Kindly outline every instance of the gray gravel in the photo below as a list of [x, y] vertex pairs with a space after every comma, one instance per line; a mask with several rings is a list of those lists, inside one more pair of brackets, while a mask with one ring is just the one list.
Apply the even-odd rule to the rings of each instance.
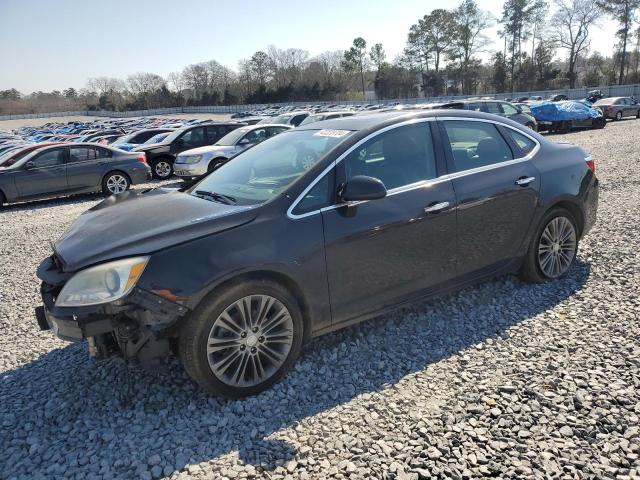
[[602, 185], [598, 224], [581, 245], [577, 263], [564, 280], [543, 285], [527, 285], [507, 276], [313, 341], [293, 371], [280, 384], [258, 396], [240, 401], [224, 401], [208, 397], [191, 383], [175, 360], [160, 372], [129, 371], [116, 360], [98, 364], [88, 358], [85, 344], [66, 344], [37, 329], [32, 310], [38, 303], [38, 283], [33, 272], [40, 259], [49, 254], [49, 245], [77, 215], [99, 200], [95, 195], [9, 208], [0, 214], [0, 478], [322, 478], [467, 479], [489, 476], [500, 478], [640, 478], [640, 421], [640, 223], [640, 119], [609, 124], [606, 129], [549, 137], [580, 144], [594, 155]]

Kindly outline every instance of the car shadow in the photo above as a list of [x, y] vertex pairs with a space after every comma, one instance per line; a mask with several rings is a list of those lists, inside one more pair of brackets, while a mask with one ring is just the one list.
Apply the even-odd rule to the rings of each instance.
[[[209, 461], [236, 451], [241, 462], [262, 471], [270, 471], [301, 454], [294, 446], [277, 438], [279, 429], [296, 427], [301, 421], [345, 403], [361, 395], [391, 388], [406, 376], [489, 339], [509, 337], [508, 329], [556, 306], [581, 289], [589, 277], [590, 264], [578, 260], [567, 276], [553, 284], [533, 285], [524, 283], [512, 276], [504, 276], [433, 300], [425, 301], [369, 321], [310, 341], [293, 370], [278, 384], [257, 396], [233, 401], [208, 396], [187, 377], [177, 360], [172, 359], [159, 371], [130, 370], [118, 359], [98, 363], [88, 358], [86, 344], [80, 343], [54, 350], [21, 367], [0, 374], [0, 443], [5, 446], [0, 452], [1, 476], [26, 474], [34, 477], [51, 473], [51, 464], [66, 465], [65, 476], [91, 472], [92, 464], [107, 459], [101, 470], [114, 476], [138, 476], [150, 457], [157, 455], [165, 476], [191, 465]], [[28, 454], [34, 443], [45, 449], [51, 445], [64, 452], [62, 457], [49, 458], [42, 464], [33, 464], [35, 456]], [[7, 448], [17, 436], [23, 439], [17, 451]], [[423, 400], [431, 400], [429, 391], [425, 391]], [[403, 332], [412, 335], [408, 343]], [[353, 358], [366, 361], [349, 362]]]

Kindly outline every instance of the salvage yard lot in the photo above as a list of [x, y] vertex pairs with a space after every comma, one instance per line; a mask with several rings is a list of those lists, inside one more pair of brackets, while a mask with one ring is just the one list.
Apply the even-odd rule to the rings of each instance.
[[601, 185], [598, 223], [581, 243], [576, 264], [565, 279], [542, 285], [525, 284], [510, 275], [311, 341], [292, 372], [280, 383], [260, 395], [235, 402], [208, 397], [190, 381], [175, 359], [161, 372], [128, 371], [119, 361], [98, 364], [88, 358], [85, 344], [67, 344], [38, 329], [32, 309], [40, 303], [35, 268], [50, 252], [50, 245], [79, 214], [101, 200], [95, 195], [10, 206], [0, 214], [0, 478], [153, 478], [325, 477], [414, 479], [495, 477], [500, 478], [632, 478], [639, 476], [640, 340], [640, 119], [611, 123], [605, 129], [550, 136], [553, 141], [577, 143], [594, 156]]

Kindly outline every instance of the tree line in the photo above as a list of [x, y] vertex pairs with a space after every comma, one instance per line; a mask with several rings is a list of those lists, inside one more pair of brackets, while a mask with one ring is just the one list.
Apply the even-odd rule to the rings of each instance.
[[[403, 98], [483, 94], [633, 83], [640, 83], [640, 0], [504, 0], [501, 17], [497, 18], [480, 8], [474, 0], [464, 0], [455, 8], [433, 10], [416, 21], [407, 33], [405, 50], [390, 61], [381, 43], [370, 45], [359, 36], [345, 50], [329, 51], [312, 57], [307, 50], [271, 46], [239, 61], [236, 72], [214, 60], [186, 66], [182, 71], [163, 76], [153, 73], [135, 73], [124, 79], [105, 77], [89, 78], [84, 89], [69, 88], [62, 91], [40, 92], [24, 95], [14, 88], [0, 92], [0, 112], [5, 113], [66, 110], [131, 110], [183, 106], [271, 103], [297, 101], [307, 102], [383, 98]], [[606, 20], [613, 20], [617, 26], [615, 49], [609, 57], [591, 49], [594, 28]], [[486, 35], [488, 28], [499, 26], [499, 43], [492, 43]]]

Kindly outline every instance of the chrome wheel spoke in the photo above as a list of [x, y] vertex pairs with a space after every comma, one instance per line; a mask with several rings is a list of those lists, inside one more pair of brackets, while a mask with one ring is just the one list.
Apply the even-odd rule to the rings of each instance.
[[540, 268], [545, 275], [550, 278], [556, 278], [564, 274], [570, 267], [574, 259], [577, 246], [575, 226], [565, 217], [559, 216], [552, 219], [545, 228], [540, 238], [538, 246], [538, 263]]
[[229, 385], [239, 387], [251, 387], [263, 382], [276, 373], [287, 359], [292, 346], [294, 335], [292, 317], [284, 304], [275, 298], [267, 295], [250, 295], [237, 300], [230, 305], [217, 317], [212, 326], [207, 343], [207, 358], [212, 372], [221, 381]]

